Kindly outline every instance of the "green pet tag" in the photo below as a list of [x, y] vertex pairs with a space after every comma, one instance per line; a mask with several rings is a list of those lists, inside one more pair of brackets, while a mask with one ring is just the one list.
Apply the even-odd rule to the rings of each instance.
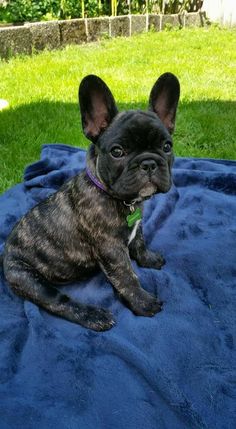
[[142, 219], [142, 213], [140, 208], [137, 208], [137, 209], [127, 216], [126, 220], [127, 220], [128, 227], [132, 227], [137, 221]]

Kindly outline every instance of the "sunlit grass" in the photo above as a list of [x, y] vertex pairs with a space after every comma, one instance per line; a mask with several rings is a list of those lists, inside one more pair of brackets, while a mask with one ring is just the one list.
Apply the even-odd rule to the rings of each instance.
[[132, 37], [107, 40], [103, 40], [99, 43], [80, 46], [71, 46], [62, 50], [41, 53], [30, 57], [19, 57], [0, 63], [0, 97], [9, 101], [10, 108], [0, 111], [0, 192], [20, 181], [25, 165], [39, 158], [41, 144], [59, 142], [84, 147], [89, 143], [82, 135], [77, 100], [77, 93], [80, 80], [87, 74], [91, 73], [99, 75], [108, 83], [117, 101], [119, 107], [123, 109], [138, 108], [146, 108], [150, 90], [157, 77], [165, 71], [171, 71], [177, 75], [181, 83], [181, 100], [178, 113], [175, 136], [175, 152], [177, 156], [191, 156], [236, 159], [236, 31], [216, 28], [165, 31], [161, 33], [150, 33]]

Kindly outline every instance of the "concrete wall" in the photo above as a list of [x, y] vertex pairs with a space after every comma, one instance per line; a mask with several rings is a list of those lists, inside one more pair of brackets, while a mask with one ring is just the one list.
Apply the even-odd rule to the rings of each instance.
[[104, 37], [130, 36], [136, 33], [140, 33], [150, 30], [159, 31], [163, 30], [167, 26], [179, 27], [192, 26], [203, 26], [205, 21], [203, 13], [196, 13], [177, 15], [134, 15], [113, 17], [82, 19], [75, 19], [64, 21], [58, 21], [31, 23], [20, 26], [0, 27], [0, 58], [6, 58], [19, 54], [28, 54], [45, 49], [55, 49], [70, 44], [79, 44], [98, 40]]

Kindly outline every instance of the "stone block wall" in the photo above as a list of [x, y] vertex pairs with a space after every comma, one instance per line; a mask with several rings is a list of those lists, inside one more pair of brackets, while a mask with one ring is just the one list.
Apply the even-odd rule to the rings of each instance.
[[0, 56], [4, 58], [18, 54], [32, 54], [32, 43], [30, 31], [25, 27], [8, 27], [0, 29]]
[[110, 20], [110, 37], [115, 37], [124, 36], [129, 37], [131, 34], [131, 23], [130, 16], [119, 16], [115, 17], [111, 17]]
[[98, 40], [102, 38], [103, 37], [109, 37], [109, 18], [90, 18], [84, 21], [87, 28], [87, 41], [89, 42]]
[[141, 33], [147, 31], [148, 27], [148, 15], [133, 15], [131, 21], [131, 35], [134, 34]]
[[61, 45], [64, 46], [70, 44], [78, 44], [82, 43], [87, 42], [87, 32], [86, 28], [85, 21], [84, 19], [74, 19], [70, 20], [66, 20], [60, 21], [58, 22], [59, 26], [61, 41]]
[[113, 37], [124, 36], [128, 37], [134, 34], [144, 32], [149, 30], [160, 31], [168, 27], [203, 26], [206, 22], [204, 14], [199, 12], [179, 15], [157, 15], [153, 14], [147, 15], [133, 15], [101, 18], [79, 19], [33, 23], [29, 23], [22, 26], [16, 26], [0, 27], [0, 58], [7, 58], [19, 54], [28, 54], [45, 49], [56, 49], [71, 44], [78, 44], [95, 41], [105, 37]]
[[[42, 22], [30, 24], [26, 24], [23, 28], [28, 29], [31, 37], [32, 50], [39, 51], [45, 49], [51, 50], [52, 49], [59, 48], [61, 44], [60, 30], [59, 27], [58, 22], [50, 21], [52, 22]], [[0, 35], [1, 38], [1, 32]]]

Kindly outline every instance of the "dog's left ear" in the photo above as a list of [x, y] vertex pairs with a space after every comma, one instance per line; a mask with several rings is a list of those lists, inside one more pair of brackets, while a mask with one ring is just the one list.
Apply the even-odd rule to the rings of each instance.
[[81, 82], [79, 89], [79, 101], [83, 128], [85, 136], [95, 144], [99, 136], [109, 125], [114, 117], [118, 112], [113, 95], [108, 87], [102, 79], [94, 75], [87, 75]]
[[173, 133], [175, 125], [176, 112], [180, 94], [180, 86], [179, 82], [177, 78], [174, 74], [170, 73], [163, 73], [159, 78], [154, 85], [151, 91], [149, 101], [149, 110], [155, 112], [163, 123], [171, 135]]

